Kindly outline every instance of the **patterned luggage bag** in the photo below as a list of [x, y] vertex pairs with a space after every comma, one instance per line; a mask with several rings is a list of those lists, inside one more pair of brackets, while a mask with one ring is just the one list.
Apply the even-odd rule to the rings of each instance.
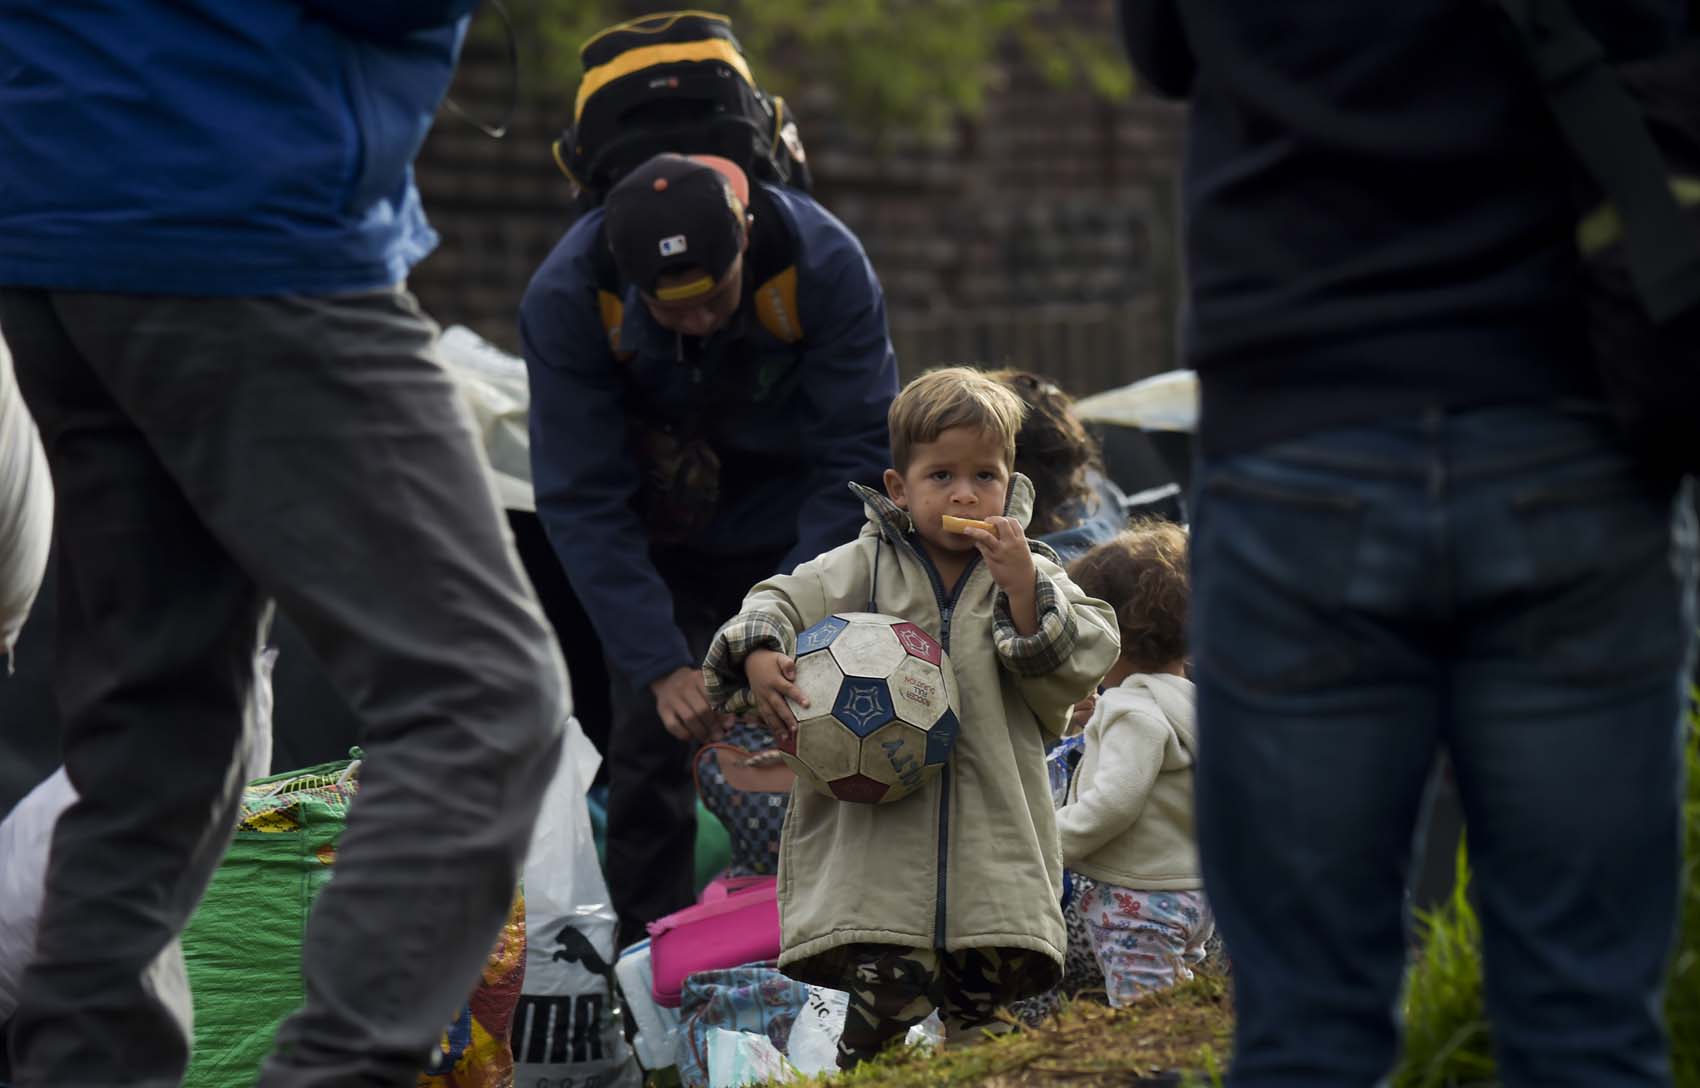
[[735, 877], [776, 875], [780, 835], [795, 775], [781, 760], [771, 733], [759, 725], [740, 723], [733, 725], [725, 741], [701, 746], [692, 764], [698, 791], [705, 807], [725, 826], [730, 840], [732, 859], [726, 875]]

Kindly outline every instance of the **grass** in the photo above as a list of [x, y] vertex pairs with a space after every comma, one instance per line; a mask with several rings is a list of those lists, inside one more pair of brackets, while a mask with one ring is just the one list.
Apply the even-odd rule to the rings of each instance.
[[[1467, 893], [1469, 871], [1460, 846], [1455, 892], [1440, 909], [1419, 918], [1422, 946], [1407, 985], [1405, 1052], [1393, 1079], [1393, 1088], [1469, 1088], [1496, 1083], [1490, 1031], [1483, 1004], [1480, 925]], [[1687, 837], [1679, 941], [1668, 984], [1666, 1008], [1675, 1088], [1700, 1088], [1700, 715], [1692, 718], [1687, 747], [1687, 791], [1683, 819]]]
[[1483, 1001], [1480, 924], [1468, 895], [1469, 872], [1463, 843], [1458, 847], [1455, 887], [1449, 900], [1433, 912], [1419, 913], [1420, 951], [1409, 976], [1405, 1008], [1406, 1026], [1404, 1058], [1392, 1078], [1393, 1088], [1450, 1088], [1495, 1083], [1491, 1041]]
[[1688, 755], [1688, 788], [1685, 806], [1685, 825], [1687, 843], [1680, 940], [1672, 971], [1666, 1006], [1667, 1023], [1672, 1041], [1673, 1082], [1680, 1088], [1700, 1088], [1700, 715], [1696, 715], [1691, 731]]
[[1225, 1063], [1233, 1030], [1227, 979], [1201, 974], [1189, 982], [1120, 1010], [1084, 1001], [1068, 1004], [1050, 1021], [1038, 1027], [1018, 1030], [970, 1046], [933, 1052], [910, 1049], [893, 1050], [845, 1075], [810, 1079], [802, 1083], [840, 1088], [935, 1088], [973, 1085], [988, 1088], [1050, 1088], [1067, 1084], [1071, 1088], [1125, 1088], [1138, 1079], [1177, 1071], [1202, 1072], [1206, 1078]]

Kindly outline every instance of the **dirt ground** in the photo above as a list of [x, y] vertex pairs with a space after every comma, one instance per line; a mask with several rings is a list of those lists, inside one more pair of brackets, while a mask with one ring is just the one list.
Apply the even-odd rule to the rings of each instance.
[[1082, 1000], [1065, 1007], [1053, 1020], [1036, 1028], [1024, 1028], [973, 1046], [933, 1053], [903, 1050], [861, 1067], [849, 1076], [809, 1083], [860, 1088], [934, 1088], [938, 1086], [973, 1085], [991, 1088], [1097, 1088], [1181, 1084], [1183, 1074], [1195, 1074], [1194, 1083], [1210, 1084], [1212, 1071], [1225, 1069], [1233, 1027], [1227, 980], [1202, 974], [1193, 982], [1120, 1011]]

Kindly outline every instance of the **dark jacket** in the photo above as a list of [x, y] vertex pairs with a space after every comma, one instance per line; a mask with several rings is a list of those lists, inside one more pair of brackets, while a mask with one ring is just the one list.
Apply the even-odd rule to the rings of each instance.
[[[537, 508], [569, 578], [603, 640], [606, 659], [640, 685], [697, 662], [674, 621], [669, 579], [712, 577], [718, 562], [780, 574], [855, 537], [864, 516], [845, 480], [876, 485], [889, 460], [886, 414], [898, 382], [881, 289], [856, 237], [817, 202], [795, 191], [764, 185], [753, 202], [759, 230], [784, 229], [802, 340], [785, 343], [758, 319], [748, 275], [742, 305], [727, 327], [702, 340], [669, 333], [652, 320], [635, 289], [616, 282], [610, 292], [599, 209], [576, 221], [535, 274], [522, 302], [519, 326], [531, 384], [531, 447]], [[645, 481], [662, 470], [652, 443], [695, 439], [718, 458], [718, 500], [703, 523], [677, 539], [680, 521], [651, 505], [655, 488]], [[692, 485], [685, 490], [701, 499], [710, 489]]]
[[473, 0], [175, 0], [0, 0], [0, 284], [77, 290], [208, 295], [320, 294], [376, 288], [399, 281], [437, 242], [422, 213], [410, 168], [450, 80]]
[[[1401, 0], [1395, 3], [1344, 3], [1336, 0], [1121, 0], [1122, 29], [1135, 64], [1148, 86], [1191, 101], [1185, 183], [1186, 257], [1192, 289], [1185, 344], [1202, 383], [1201, 443], [1208, 453], [1247, 448], [1325, 426], [1440, 407], [1598, 396], [1578, 311], [1567, 159], [1538, 92], [1490, 4], [1481, 0]], [[1571, 0], [1617, 61], [1670, 48], [1683, 29], [1685, 0]]]

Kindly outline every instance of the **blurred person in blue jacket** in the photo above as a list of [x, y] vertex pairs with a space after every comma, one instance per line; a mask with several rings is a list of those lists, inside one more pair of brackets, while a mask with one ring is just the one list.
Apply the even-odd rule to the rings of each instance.
[[40, 933], [9, 1034], [19, 1088], [179, 1084], [190, 1054], [190, 1001], [178, 935], [195, 908], [233, 832], [251, 726], [243, 712], [266, 597], [290, 611], [363, 723], [361, 786], [330, 882], [314, 905], [303, 948], [304, 1007], [283, 1025], [260, 1085], [410, 1085], [475, 983], [507, 912], [568, 708], [560, 656], [511, 550], [466, 412], [436, 355], [436, 333], [402, 283], [434, 245], [410, 168], [450, 79], [475, 0], [339, 3], [332, 0], [89, 0], [74, 4], [0, 0], [0, 316], [25, 396], [42, 432], [58, 497], [58, 636], [55, 679], [68, 773], [82, 796], [55, 828]]
[[535, 274], [521, 306], [520, 329], [531, 385], [531, 446], [538, 511], [566, 573], [598, 633], [614, 682], [614, 720], [609, 739], [608, 878], [624, 941], [641, 937], [643, 924], [690, 904], [695, 801], [688, 766], [691, 744], [716, 736], [722, 724], [709, 703], [699, 664], [718, 625], [737, 612], [745, 588], [854, 538], [865, 515], [845, 481], [876, 485], [888, 461], [886, 415], [898, 376], [880, 285], [856, 237], [805, 193], [751, 180], [736, 164], [718, 157], [663, 154], [634, 169], [598, 208], [577, 220]]

